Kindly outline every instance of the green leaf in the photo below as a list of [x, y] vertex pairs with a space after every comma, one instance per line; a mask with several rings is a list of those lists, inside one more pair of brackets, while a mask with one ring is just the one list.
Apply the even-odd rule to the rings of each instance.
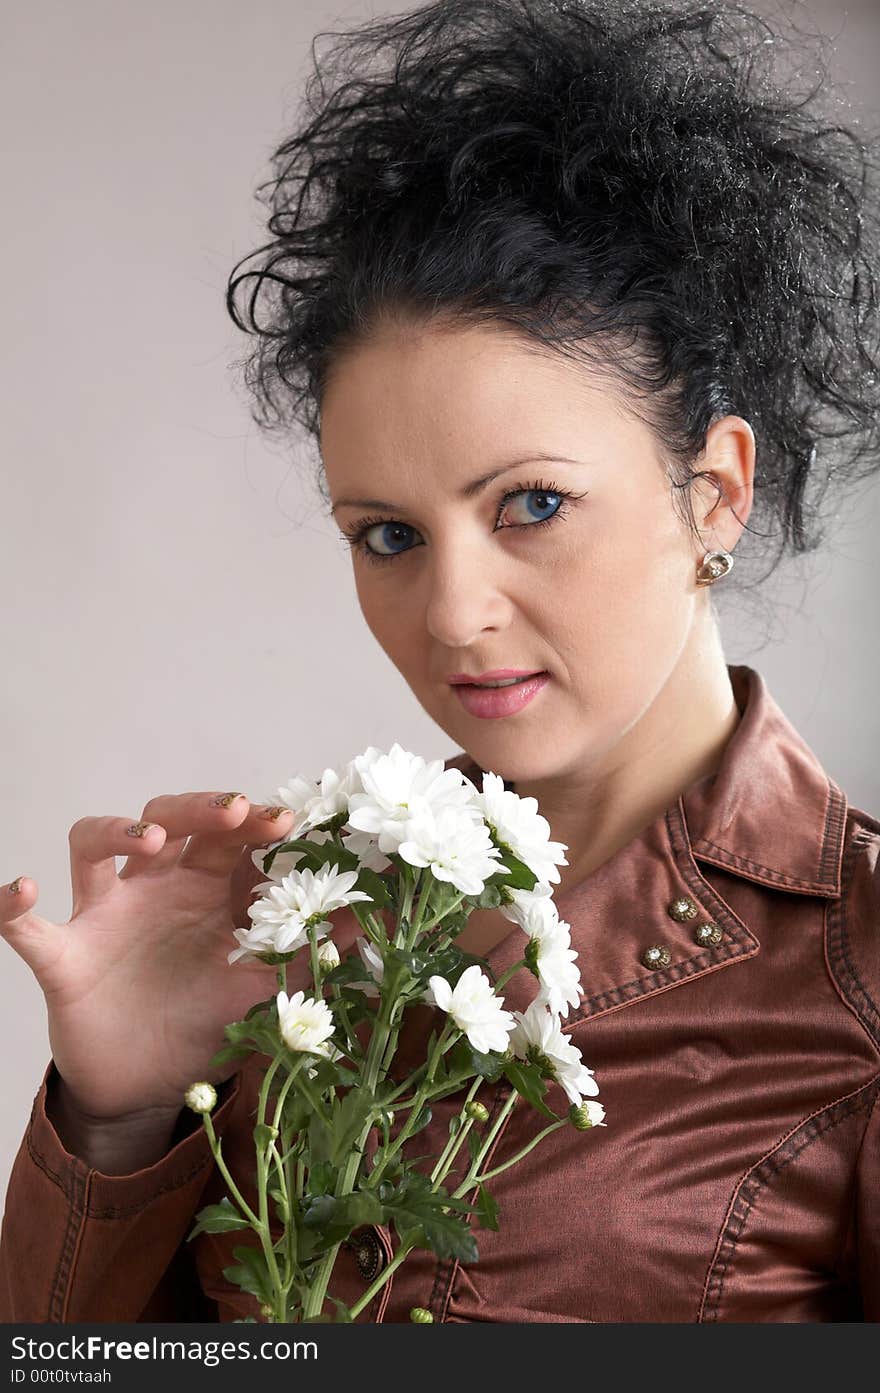
[[384, 1203], [388, 1218], [392, 1220], [402, 1243], [412, 1239], [418, 1246], [428, 1248], [440, 1257], [456, 1257], [465, 1262], [476, 1261], [478, 1256], [476, 1241], [466, 1222], [457, 1215], [469, 1213], [472, 1207], [462, 1200], [456, 1200], [441, 1187], [434, 1191], [427, 1176], [415, 1171], [408, 1171]]
[[529, 890], [534, 890], [538, 878], [534, 872], [509, 849], [503, 849], [499, 864], [508, 868], [509, 874], [500, 878], [504, 885], [511, 888]]
[[497, 1231], [499, 1227], [497, 1218], [498, 1212], [498, 1206], [497, 1202], [483, 1183], [478, 1186], [478, 1196], [475, 1213], [479, 1223], [484, 1227]]
[[472, 1164], [476, 1159], [478, 1154], [482, 1148], [484, 1141], [480, 1134], [472, 1130], [468, 1133], [467, 1142], [470, 1157]]
[[546, 1117], [556, 1120], [560, 1120], [557, 1114], [542, 1100], [547, 1091], [547, 1086], [538, 1069], [534, 1064], [516, 1060], [505, 1063], [504, 1073], [517, 1092]]
[[495, 1081], [504, 1073], [504, 1059], [502, 1055], [494, 1052], [483, 1053], [475, 1050], [465, 1035], [462, 1035], [451, 1048], [447, 1056], [450, 1066], [471, 1076], [477, 1074], [490, 1081]]
[[329, 1158], [335, 1165], [342, 1165], [352, 1148], [375, 1104], [374, 1094], [365, 1088], [349, 1090], [340, 1101], [335, 1102], [332, 1113]]
[[231, 1266], [223, 1269], [223, 1276], [229, 1281], [265, 1303], [271, 1301], [272, 1282], [267, 1268], [265, 1255], [262, 1250], [237, 1245], [233, 1250], [233, 1256], [239, 1260], [239, 1266]]
[[248, 1222], [233, 1205], [228, 1197], [224, 1197], [219, 1203], [207, 1206], [198, 1211], [196, 1224], [187, 1237], [187, 1243], [201, 1232], [221, 1233], [248, 1227]]
[[314, 1163], [310, 1168], [308, 1174], [308, 1194], [315, 1196], [325, 1194], [330, 1194], [334, 1191], [338, 1175], [337, 1167], [333, 1165], [327, 1160]]
[[212, 1070], [238, 1060], [245, 1058], [252, 1052], [247, 1046], [243, 1045], [229, 1045], [222, 1047], [208, 1062], [208, 1069]]

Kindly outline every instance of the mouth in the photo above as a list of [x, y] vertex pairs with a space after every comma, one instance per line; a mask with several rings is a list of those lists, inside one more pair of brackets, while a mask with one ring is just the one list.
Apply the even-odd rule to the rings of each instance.
[[453, 684], [452, 688], [461, 704], [468, 713], [481, 719], [496, 719], [507, 716], [512, 716], [521, 711], [536, 697], [551, 680], [548, 672], [542, 670], [494, 687], [488, 684], [464, 683]]

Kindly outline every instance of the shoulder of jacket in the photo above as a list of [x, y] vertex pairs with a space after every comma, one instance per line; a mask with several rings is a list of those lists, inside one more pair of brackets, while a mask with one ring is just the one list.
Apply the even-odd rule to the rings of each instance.
[[829, 903], [826, 919], [826, 943], [828, 963], [841, 991], [880, 1051], [880, 821], [863, 810], [849, 805], [842, 851], [841, 896]]

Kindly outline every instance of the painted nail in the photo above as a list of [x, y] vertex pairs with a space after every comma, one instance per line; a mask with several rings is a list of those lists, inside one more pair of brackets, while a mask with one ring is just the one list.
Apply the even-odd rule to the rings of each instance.
[[140, 838], [144, 837], [150, 829], [157, 825], [149, 822], [139, 822], [129, 826], [126, 830], [127, 835]]
[[291, 810], [284, 806], [270, 806], [259, 813], [260, 817], [269, 820], [276, 821], [287, 812]]
[[21, 890], [23, 877], [18, 877], [8, 886], [9, 893], [18, 894]]
[[218, 796], [211, 800], [210, 806], [217, 806], [228, 807], [236, 799], [245, 796], [241, 793], [237, 792], [230, 792]]

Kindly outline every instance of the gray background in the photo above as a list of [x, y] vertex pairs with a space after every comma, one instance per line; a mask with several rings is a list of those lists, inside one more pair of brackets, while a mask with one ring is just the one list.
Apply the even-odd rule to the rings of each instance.
[[[268, 445], [252, 424], [230, 363], [245, 346], [224, 313], [223, 288], [234, 261], [263, 240], [253, 191], [299, 97], [314, 34], [410, 5], [263, 0], [154, 0], [148, 5], [105, 0], [34, 1], [7, 9], [0, 111], [6, 213], [2, 393], [2, 768], [0, 776], [0, 884], [26, 873], [39, 881], [38, 913], [64, 923], [71, 912], [67, 835], [72, 822], [89, 813], [137, 817], [150, 796], [193, 789], [241, 789], [259, 801], [297, 771], [316, 775], [372, 743], [387, 747], [394, 739], [429, 758], [447, 757], [455, 747], [418, 704], [371, 636], [360, 616], [347, 553], [326, 519], [295, 449]], [[781, 706], [855, 805], [880, 816], [880, 676], [877, 637], [880, 486], [850, 497], [823, 552], [777, 573], [758, 604], [732, 610], [718, 598], [728, 660], [758, 666]], [[21, 959], [0, 942], [4, 1106], [0, 1118], [0, 1194], [5, 1186], [49, 1052], [43, 995]], [[811, 2], [801, 8], [834, 42], [831, 73], [847, 82], [855, 121], [876, 116], [880, 6]]]

